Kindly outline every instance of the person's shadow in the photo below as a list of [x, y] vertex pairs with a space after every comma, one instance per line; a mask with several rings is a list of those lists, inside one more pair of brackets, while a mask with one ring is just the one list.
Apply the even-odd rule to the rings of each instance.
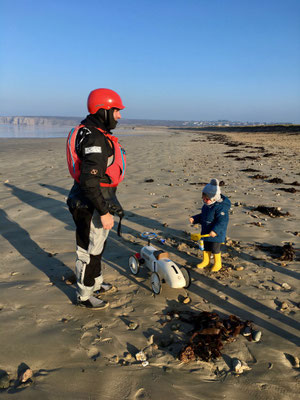
[[74, 302], [75, 294], [75, 290], [63, 282], [63, 277], [69, 275], [73, 275], [73, 271], [64, 264], [53, 255], [44, 250], [31, 238], [29, 233], [16, 222], [11, 220], [4, 210], [0, 209], [0, 217], [1, 235], [18, 251], [21, 256], [25, 258], [33, 265], [47, 276], [51, 282], [65, 294], [67, 295], [72, 302]]

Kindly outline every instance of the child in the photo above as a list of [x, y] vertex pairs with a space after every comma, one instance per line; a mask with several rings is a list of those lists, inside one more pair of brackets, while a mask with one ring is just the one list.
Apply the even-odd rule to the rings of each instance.
[[204, 204], [202, 207], [201, 213], [190, 218], [190, 224], [202, 224], [201, 234], [209, 234], [209, 237], [204, 238], [204, 242], [203, 261], [196, 266], [201, 269], [209, 266], [211, 253], [213, 254], [214, 260], [214, 264], [211, 269], [212, 273], [220, 270], [222, 266], [221, 259], [221, 245], [225, 240], [229, 217], [229, 210], [231, 206], [230, 200], [225, 196], [221, 194], [218, 179], [212, 179], [204, 188], [202, 192], [202, 197]]

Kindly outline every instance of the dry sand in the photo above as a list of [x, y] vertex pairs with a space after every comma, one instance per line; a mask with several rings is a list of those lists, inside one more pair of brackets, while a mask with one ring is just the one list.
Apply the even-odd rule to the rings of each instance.
[[[104, 258], [104, 278], [118, 286], [118, 292], [107, 296], [111, 307], [101, 311], [91, 311], [74, 306], [75, 286], [66, 283], [65, 278], [73, 278], [75, 257], [74, 226], [66, 206], [66, 197], [72, 183], [65, 165], [65, 139], [1, 139], [0, 225], [1, 229], [0, 292], [1, 339], [0, 375], [9, 374], [10, 387], [0, 391], [0, 399], [175, 399], [298, 399], [300, 370], [293, 363], [293, 357], [300, 357], [299, 344], [300, 309], [299, 286], [299, 187], [299, 135], [230, 133], [222, 134], [141, 127], [128, 132], [119, 130], [118, 135], [127, 152], [128, 168], [126, 179], [119, 187], [119, 198], [126, 211], [123, 227], [123, 238], [119, 239], [116, 233], [116, 224], [110, 235]], [[184, 310], [216, 312], [222, 316], [233, 314], [244, 320], [251, 320], [262, 333], [261, 342], [249, 342], [241, 335], [223, 348], [221, 358], [211, 362], [195, 361], [183, 365], [177, 358], [178, 352], [188, 340], [191, 326], [179, 320], [179, 330], [174, 332], [174, 319], [168, 321], [167, 312]], [[221, 192], [230, 197], [232, 204], [228, 234], [229, 239], [223, 255], [224, 268], [218, 273], [194, 269], [202, 254], [189, 239], [189, 233], [198, 231], [188, 223], [189, 216], [199, 212], [203, 185], [214, 177], [225, 182]], [[139, 236], [142, 231], [153, 231], [166, 240], [166, 245], [154, 240], [155, 247], [168, 251], [174, 261], [189, 268], [193, 280], [188, 292], [193, 302], [185, 306], [178, 301], [180, 295], [186, 296], [185, 289], [172, 289], [164, 285], [160, 296], [152, 296], [148, 272], [144, 268], [136, 278], [128, 271], [128, 257], [147, 243]], [[282, 208], [282, 212], [291, 214], [275, 219], [253, 209], [260, 205]], [[291, 241], [297, 253], [295, 261], [283, 261], [278, 258], [283, 245]], [[25, 365], [33, 371], [32, 384], [18, 385], [17, 376]], [[232, 372], [232, 360], [235, 356], [252, 368], [238, 376]], [[146, 348], [149, 365], [144, 367], [133, 358], [136, 352]], [[135, 330], [127, 329], [130, 321], [139, 325]], [[273, 178], [280, 178], [283, 182], [279, 184], [267, 182]], [[297, 192], [291, 193], [280, 189], [294, 188]]]

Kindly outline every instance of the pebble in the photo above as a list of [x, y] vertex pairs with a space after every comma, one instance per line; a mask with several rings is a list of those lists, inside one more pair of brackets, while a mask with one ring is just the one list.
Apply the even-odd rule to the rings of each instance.
[[291, 286], [289, 284], [285, 283], [284, 283], [281, 285], [283, 289], [288, 290], [292, 289], [291, 288]]
[[262, 334], [262, 332], [260, 331], [253, 331], [252, 334], [252, 338], [254, 342], [259, 342], [261, 338]]
[[237, 271], [241, 271], [245, 269], [244, 268], [243, 266], [239, 266], [235, 268]]
[[282, 302], [280, 310], [282, 311], [283, 310], [287, 310], [289, 307], [287, 303], [286, 302]]
[[137, 361], [139, 361], [143, 362], [147, 360], [147, 358], [146, 354], [142, 351], [141, 351], [137, 353], [136, 353], [135, 357]]
[[28, 381], [33, 375], [33, 371], [29, 368], [27, 369], [23, 372], [22, 372], [20, 376], [18, 377], [19, 381], [23, 383]]
[[183, 300], [183, 304], [189, 304], [191, 301], [190, 297], [185, 297]]
[[243, 336], [250, 336], [251, 334], [251, 328], [247, 326], [243, 332]]
[[142, 366], [145, 367], [149, 365], [149, 361], [144, 361], [143, 363], [142, 361]]
[[135, 322], [130, 322], [128, 326], [128, 329], [131, 330], [135, 330], [140, 326]]
[[236, 358], [233, 358], [232, 361], [232, 369], [236, 372], [238, 372], [242, 366], [242, 364], [240, 360]]

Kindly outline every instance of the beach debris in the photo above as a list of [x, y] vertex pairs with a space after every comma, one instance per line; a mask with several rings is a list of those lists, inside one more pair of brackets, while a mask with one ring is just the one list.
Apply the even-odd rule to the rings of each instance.
[[154, 179], [150, 178], [149, 179], [145, 179], [144, 182], [146, 183], [150, 183], [154, 182]]
[[241, 374], [245, 371], [251, 370], [251, 369], [247, 364], [247, 363], [236, 358], [233, 358], [232, 361], [232, 370], [237, 374]]
[[189, 304], [191, 302], [191, 298], [188, 296], [179, 295], [178, 297], [178, 301], [183, 304]]
[[149, 361], [143, 361], [142, 364], [143, 367], [145, 367], [149, 365]]
[[282, 261], [293, 261], [295, 257], [295, 250], [292, 245], [292, 243], [288, 243], [282, 246], [276, 246], [264, 244], [256, 244], [256, 247], [261, 250], [265, 252], [269, 252], [271, 257], [274, 258], [278, 259]]
[[32, 384], [33, 382], [31, 379], [33, 375], [33, 371], [27, 365], [22, 363], [18, 370], [18, 383], [21, 384]]
[[217, 313], [209, 312], [194, 313], [190, 312], [189, 314], [185, 313], [181, 315], [180, 319], [185, 322], [188, 322], [195, 327], [190, 331], [191, 335], [188, 344], [183, 347], [179, 355], [179, 360], [185, 363], [199, 359], [207, 362], [213, 359], [219, 358], [225, 343], [234, 341], [238, 335], [250, 329], [250, 335], [245, 334], [246, 340], [253, 341], [252, 333], [257, 331], [253, 329], [251, 321], [241, 321], [238, 317], [231, 315], [227, 318], [221, 319]]
[[284, 191], [290, 193], [295, 193], [299, 191], [300, 190], [296, 190], [295, 188], [278, 188], [278, 190]]
[[250, 177], [253, 179], [263, 179], [261, 180], [268, 178], [268, 176], [266, 175], [257, 174], [253, 176]]
[[292, 245], [292, 243], [287, 243], [289, 244], [285, 244], [282, 248], [282, 254], [280, 258], [280, 260], [285, 261], [293, 261], [295, 257], [295, 251]]
[[143, 351], [139, 351], [139, 352], [135, 354], [135, 357], [137, 361], [143, 362], [147, 360], [147, 356], [146, 355]]
[[280, 309], [280, 311], [285, 311], [289, 309], [289, 306], [287, 302], [283, 301], [281, 304]]
[[277, 177], [273, 178], [267, 181], [270, 183], [274, 183], [279, 184], [283, 183], [283, 180], [280, 178]]
[[128, 325], [128, 329], [131, 330], [136, 330], [139, 326], [139, 324], [135, 322], [130, 322]]
[[291, 290], [291, 286], [287, 283], [283, 283], [281, 286], [284, 290], [288, 291]]
[[288, 212], [284, 213], [281, 211], [281, 207], [269, 207], [262, 205], [260, 205], [253, 210], [256, 211], [257, 211], [267, 215], [273, 218], [277, 217], [290, 216], [290, 213]]

